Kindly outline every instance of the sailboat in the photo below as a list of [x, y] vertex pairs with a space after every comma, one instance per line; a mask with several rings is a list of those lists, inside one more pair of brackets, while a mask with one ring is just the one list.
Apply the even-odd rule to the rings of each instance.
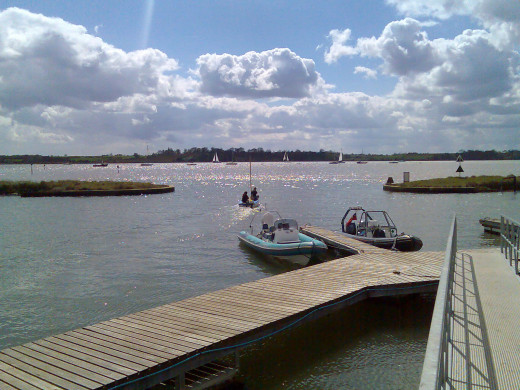
[[[239, 207], [245, 207], [256, 208], [260, 206], [259, 197], [258, 195], [255, 199], [251, 199], [250, 198], [248, 202], [243, 202], [241, 199], [238, 203]], [[254, 189], [253, 188], [252, 181], [252, 163], [250, 159], [249, 164], [249, 172], [250, 190]], [[255, 189], [256, 191], [256, 186]]]
[[289, 162], [289, 158], [287, 154], [287, 152], [285, 152], [283, 157], [283, 161], [285, 162]]
[[212, 161], [214, 163], [220, 163], [217, 152], [216, 151]]
[[[139, 165], [144, 166], [151, 166], [154, 164], [152, 163], [142, 163]], [[149, 153], [149, 148], [147, 144], [147, 153], [146, 155], [148, 159]]]
[[339, 155], [338, 160], [336, 161], [329, 162], [329, 164], [337, 164], [346, 163], [343, 161], [343, 157], [342, 150]]
[[232, 152], [232, 157], [231, 161], [226, 163], [226, 165], [237, 165], [237, 162], [234, 161], [234, 152]]
[[[365, 161], [362, 159], [358, 161], [357, 160], [357, 164], [367, 164], [367, 161]], [[364, 153], [362, 148], [362, 152], [361, 156], [364, 157]]]

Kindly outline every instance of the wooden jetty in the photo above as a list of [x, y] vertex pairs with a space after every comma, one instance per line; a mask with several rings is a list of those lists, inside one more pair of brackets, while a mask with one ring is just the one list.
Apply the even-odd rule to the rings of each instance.
[[[214, 364], [220, 367], [221, 373], [233, 373], [233, 367], [219, 366], [216, 360], [235, 353], [249, 344], [370, 297], [393, 296], [436, 291], [444, 257], [443, 252], [424, 252], [404, 253], [366, 247], [355, 249], [362, 253], [232, 287], [114, 319], [0, 351], [0, 389], [5, 390], [30, 390], [146, 389], [166, 381], [174, 381], [177, 389], [187, 388], [187, 379], [197, 378], [199, 384], [205, 381], [203, 372], [215, 378], [220, 375]], [[188, 388], [205, 388], [195, 383]], [[337, 240], [332, 231], [329, 240]]]
[[384, 254], [389, 252], [389, 250], [383, 248], [379, 248], [369, 244], [351, 238], [339, 232], [335, 232], [324, 228], [309, 225], [305, 225], [300, 229], [302, 233], [314, 238], [321, 240], [330, 247], [334, 247], [350, 254]]
[[484, 227], [484, 231], [489, 233], [496, 234], [500, 234], [500, 219], [494, 218], [483, 218], [479, 220], [479, 223]]

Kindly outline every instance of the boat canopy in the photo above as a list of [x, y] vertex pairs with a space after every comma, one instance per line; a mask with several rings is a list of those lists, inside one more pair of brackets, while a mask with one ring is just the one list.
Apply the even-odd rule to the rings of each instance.
[[358, 206], [349, 208], [343, 217], [341, 222], [342, 226], [342, 232], [349, 234], [366, 237], [381, 238], [390, 238], [395, 237], [398, 235], [396, 226], [386, 211], [372, 210], [370, 211]]
[[299, 242], [298, 229], [298, 225], [296, 220], [283, 218], [274, 221], [274, 230], [273, 228], [274, 235], [273, 242], [281, 244], [288, 243]]

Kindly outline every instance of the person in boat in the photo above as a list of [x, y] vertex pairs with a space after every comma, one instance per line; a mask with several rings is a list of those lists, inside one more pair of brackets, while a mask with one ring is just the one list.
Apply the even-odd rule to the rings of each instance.
[[357, 218], [357, 213], [354, 213], [354, 214], [349, 220], [346, 225], [346, 229], [345, 230], [347, 234], [356, 235], [357, 233], [357, 228], [356, 224]]
[[255, 186], [251, 193], [251, 200], [254, 201], [258, 200], [259, 198], [259, 196], [256, 188]]
[[242, 203], [246, 204], [249, 203], [249, 197], [247, 191], [245, 191], [242, 196]]

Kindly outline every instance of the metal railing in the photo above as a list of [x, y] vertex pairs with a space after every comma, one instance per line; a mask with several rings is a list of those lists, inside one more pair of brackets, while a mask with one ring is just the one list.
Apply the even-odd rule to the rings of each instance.
[[420, 385], [421, 390], [446, 389], [449, 365], [449, 346], [452, 323], [452, 315], [453, 311], [452, 302], [455, 260], [457, 252], [457, 224], [456, 217], [454, 217], [452, 223], [446, 249], [444, 262], [438, 288], [431, 325], [423, 368]]
[[504, 253], [506, 258], [510, 263], [512, 267], [514, 262], [515, 274], [519, 275], [519, 247], [520, 241], [519, 237], [520, 233], [520, 224], [514, 220], [505, 216], [501, 216], [500, 229], [500, 238], [501, 253]]

